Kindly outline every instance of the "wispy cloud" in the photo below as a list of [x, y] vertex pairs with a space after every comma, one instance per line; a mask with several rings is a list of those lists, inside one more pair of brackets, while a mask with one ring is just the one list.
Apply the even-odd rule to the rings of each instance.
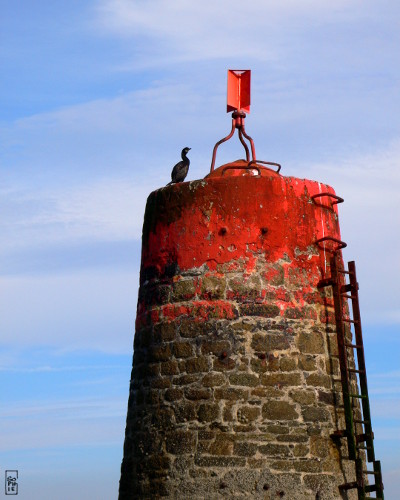
[[[120, 444], [125, 419], [126, 401], [120, 400], [114, 400], [108, 397], [105, 401], [87, 399], [83, 401], [75, 400], [67, 400], [49, 403], [44, 401], [32, 403], [26, 400], [23, 404], [13, 403], [12, 408], [5, 408], [0, 413], [0, 417], [2, 421], [1, 430], [2, 450], [37, 449], [53, 446], [65, 446], [78, 445], [85, 446], [93, 444], [101, 445], [112, 444]], [[90, 426], [86, 422], [90, 420]]]
[[106, 272], [98, 270], [49, 275], [7, 277], [2, 280], [1, 301], [2, 310], [8, 312], [0, 314], [0, 327], [3, 342], [16, 348], [24, 348], [28, 346], [50, 346], [72, 350], [83, 349], [113, 353], [122, 353], [131, 351], [136, 305], [136, 293], [138, 281], [138, 273], [124, 270]]
[[229, 57], [233, 55], [238, 59], [257, 60], [278, 63], [279, 58], [286, 48], [282, 41], [282, 32], [293, 37], [300, 31], [306, 30], [309, 25], [327, 23], [354, 16], [356, 7], [360, 5], [359, 1], [327, 3], [310, 0], [301, 3], [291, 0], [281, 2], [263, 1], [258, 0], [245, 3], [238, 0], [224, 0], [217, 3], [207, 0], [201, 3], [195, 3], [182, 0], [172, 3], [165, 0], [158, 0], [152, 3], [132, 2], [128, 0], [105, 0], [99, 3], [97, 20], [99, 29], [107, 33], [130, 39], [143, 40], [140, 44], [140, 51], [136, 51], [135, 65], [141, 67], [149, 65], [187, 61], [209, 60]]
[[11, 190], [3, 195], [3, 202], [8, 212], [3, 214], [1, 223], [5, 244], [2, 249], [32, 246], [46, 246], [50, 243], [70, 243], [88, 241], [123, 241], [140, 238], [144, 207], [148, 191], [145, 186], [135, 183], [133, 178], [121, 179], [112, 178], [93, 181], [77, 187], [58, 187], [53, 189], [43, 188], [39, 190]]
[[[157, 148], [151, 148], [153, 139], [158, 137], [166, 146], [174, 132], [161, 117], [170, 115], [179, 107], [181, 102], [199, 102], [190, 85], [164, 82], [142, 90], [129, 91], [120, 96], [94, 100], [71, 106], [65, 106], [58, 109], [17, 120], [1, 127], [1, 153], [3, 168], [2, 176], [4, 181], [13, 180], [19, 174], [29, 174], [29, 179], [37, 188], [44, 184], [52, 185], [61, 179], [76, 184], [88, 177], [112, 176], [117, 172], [126, 174], [143, 171], [143, 179], [153, 179], [156, 166], [162, 156]], [[194, 121], [192, 116], [188, 122], [187, 111], [180, 110], [179, 126], [185, 128]]]
[[391, 371], [384, 373], [374, 373], [372, 378], [378, 382], [381, 381], [381, 382], [386, 383], [386, 378], [388, 382], [390, 380], [391, 380], [396, 383], [400, 378], [400, 370], [393, 370], [395, 371]]
[[29, 416], [33, 418], [41, 414], [53, 415], [58, 418], [65, 419], [77, 419], [94, 417], [95, 414], [100, 418], [104, 418], [114, 416], [122, 416], [122, 407], [125, 403], [120, 400], [108, 398], [106, 401], [100, 400], [90, 400], [86, 399], [82, 400], [75, 399], [71, 400], [54, 401], [50, 402], [42, 401], [29, 402], [27, 399], [22, 403], [14, 403], [12, 407], [0, 409], [0, 418], [6, 418], [11, 419], [25, 417]]
[[116, 368], [120, 368], [120, 365], [100, 365], [94, 366], [90, 365], [74, 366], [64, 366], [60, 367], [48, 365], [44, 366], [27, 367], [9, 366], [0, 366], [0, 372], [7, 372], [11, 374], [20, 373], [31, 373], [29, 374], [38, 373], [51, 373], [74, 372], [80, 372], [103, 371], [108, 371], [112, 370]]

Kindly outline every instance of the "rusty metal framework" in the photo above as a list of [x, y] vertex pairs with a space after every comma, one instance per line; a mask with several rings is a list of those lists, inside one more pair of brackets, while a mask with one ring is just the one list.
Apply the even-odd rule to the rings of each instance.
[[238, 129], [238, 134], [240, 141], [245, 149], [246, 155], [246, 161], [250, 163], [250, 154], [248, 146], [243, 138], [245, 138], [249, 141], [251, 149], [252, 158], [252, 162], [256, 162], [256, 156], [254, 142], [252, 138], [246, 133], [245, 128], [244, 121], [247, 114], [242, 111], [234, 111], [232, 114], [232, 125], [231, 132], [227, 136], [216, 143], [213, 150], [212, 160], [211, 164], [210, 173], [214, 171], [215, 162], [217, 150], [220, 145], [225, 142], [229, 140], [233, 135], [236, 129]]
[[[256, 163], [260, 163], [278, 167], [277, 174], [280, 170], [282, 165], [272, 162], [256, 160], [256, 153], [253, 139], [246, 133], [245, 124], [246, 113], [250, 113], [251, 91], [250, 87], [251, 81], [251, 70], [228, 70], [227, 87], [227, 113], [232, 111], [232, 125], [230, 133], [225, 137], [217, 142], [213, 149], [210, 173], [214, 172], [217, 151], [220, 145], [228, 140], [233, 136], [236, 129], [238, 130], [238, 137], [245, 150], [247, 165], [234, 168], [253, 169], [257, 170]], [[250, 158], [250, 149], [251, 151], [251, 161]], [[246, 138], [249, 144], [246, 144]]]

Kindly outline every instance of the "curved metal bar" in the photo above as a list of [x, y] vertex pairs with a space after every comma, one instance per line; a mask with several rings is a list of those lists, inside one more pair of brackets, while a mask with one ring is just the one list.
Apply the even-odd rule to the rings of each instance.
[[277, 166], [278, 168], [276, 172], [277, 173], [279, 173], [281, 169], [281, 165], [277, 163], [273, 162], [257, 160], [253, 160], [251, 161], [250, 161], [248, 166], [250, 167], [253, 163], [260, 163], [270, 165]]
[[248, 147], [243, 138], [242, 130], [240, 127], [238, 130], [238, 133], [240, 141], [244, 147], [244, 148], [246, 152], [246, 160], [248, 163], [250, 159], [250, 155]]
[[334, 254], [335, 254], [341, 249], [347, 247], [347, 243], [334, 237], [327, 236], [316, 240], [315, 242], [320, 249], [322, 249], [321, 245], [319, 244], [325, 241], [331, 241], [336, 243], [339, 245], [334, 250], [324, 249]]
[[331, 204], [332, 206], [336, 204], [343, 203], [344, 201], [344, 199], [334, 194], [327, 192], [323, 192], [311, 196], [311, 200], [312, 198], [315, 202], [315, 199], [320, 197], [327, 196], [335, 199], [337, 201], [333, 201]]
[[234, 133], [235, 129], [235, 122], [233, 118], [232, 121], [232, 128], [230, 134], [216, 143], [213, 150], [212, 160], [211, 164], [210, 173], [213, 172], [215, 163], [217, 148], [218, 150], [219, 145], [225, 142], [231, 138]]
[[[233, 165], [228, 165], [222, 169], [222, 176], [223, 176], [226, 170], [239, 170], [241, 169], [246, 170], [250, 170], [248, 164], [247, 166]], [[256, 166], [251, 169], [252, 170], [257, 170], [258, 172], [258, 176], [261, 176], [261, 171], [259, 167]]]
[[244, 121], [241, 129], [243, 134], [249, 141], [251, 145], [252, 156], [252, 160], [255, 161], [256, 159], [255, 148], [253, 140], [246, 132], [245, 130]]

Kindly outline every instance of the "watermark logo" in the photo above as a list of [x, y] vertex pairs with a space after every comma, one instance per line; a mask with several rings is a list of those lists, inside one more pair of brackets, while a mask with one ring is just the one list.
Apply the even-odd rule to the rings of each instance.
[[5, 495], [18, 495], [18, 470], [6, 470], [5, 473]]

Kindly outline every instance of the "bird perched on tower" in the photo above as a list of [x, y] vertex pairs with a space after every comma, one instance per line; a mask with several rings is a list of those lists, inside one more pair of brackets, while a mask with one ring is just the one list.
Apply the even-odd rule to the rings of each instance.
[[181, 155], [182, 161], [178, 162], [173, 168], [171, 174], [171, 181], [167, 185], [176, 183], [183, 182], [187, 175], [189, 169], [190, 161], [186, 156], [188, 152], [191, 148], [186, 147], [182, 150]]

